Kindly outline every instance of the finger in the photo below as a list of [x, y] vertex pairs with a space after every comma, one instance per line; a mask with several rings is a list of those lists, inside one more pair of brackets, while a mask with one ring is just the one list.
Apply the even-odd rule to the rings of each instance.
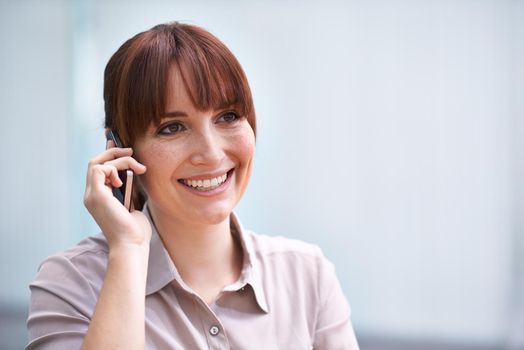
[[109, 185], [112, 187], [116, 187], [118, 188], [122, 186], [123, 184], [123, 183], [119, 176], [118, 171], [114, 166], [111, 170], [111, 173], [109, 179]]
[[88, 183], [93, 189], [97, 190], [101, 190], [105, 186], [111, 185], [111, 187], [119, 187], [123, 184], [118, 175], [118, 170], [114, 166], [101, 164], [96, 164], [98, 165], [93, 166], [92, 170], [88, 179]]
[[108, 161], [121, 157], [127, 156], [131, 156], [133, 152], [134, 151], [130, 148], [125, 148], [111, 147], [113, 148], [109, 148], [97, 156], [90, 160], [89, 165], [92, 166], [96, 164], [102, 164]]
[[142, 164], [137, 161], [133, 157], [129, 156], [124, 156], [126, 157], [122, 157], [112, 160], [108, 161], [103, 164], [107, 165], [111, 165], [115, 167], [116, 169], [121, 170], [129, 169], [134, 171], [137, 174], [141, 174], [145, 173], [146, 169], [146, 167]]

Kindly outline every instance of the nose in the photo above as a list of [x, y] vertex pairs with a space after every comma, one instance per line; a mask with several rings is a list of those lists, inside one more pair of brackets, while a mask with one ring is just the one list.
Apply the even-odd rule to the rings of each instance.
[[190, 157], [190, 162], [194, 165], [199, 166], [203, 165], [211, 167], [219, 165], [224, 157], [224, 152], [222, 140], [216, 132], [209, 127], [194, 134], [193, 140], [191, 140], [193, 145]]

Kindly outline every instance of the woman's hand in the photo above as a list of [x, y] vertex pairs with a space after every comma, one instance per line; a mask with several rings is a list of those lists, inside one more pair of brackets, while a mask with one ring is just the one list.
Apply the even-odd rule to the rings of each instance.
[[[101, 229], [109, 244], [110, 250], [122, 247], [133, 246], [148, 247], [151, 236], [151, 225], [143, 213], [139, 211], [130, 212], [113, 196], [112, 187], [121, 187], [122, 183], [118, 175], [118, 170], [130, 169], [137, 175], [144, 174], [147, 168], [131, 157], [133, 152], [131, 148], [123, 148], [111, 147], [90, 161], [88, 166], [84, 204]], [[114, 146], [113, 142], [109, 141], [108, 146]]]
[[130, 169], [136, 174], [144, 174], [147, 168], [131, 157], [133, 152], [131, 148], [117, 148], [111, 140], [108, 149], [90, 161], [88, 167], [84, 204], [100, 227], [107, 239], [109, 247], [107, 270], [94, 313], [82, 346], [82, 350], [101, 349], [145, 349], [144, 319], [145, 315], [145, 294], [148, 268], [149, 246], [152, 228], [145, 215], [139, 211], [130, 212], [113, 196], [112, 187], [121, 187], [122, 183], [118, 176], [118, 170]]

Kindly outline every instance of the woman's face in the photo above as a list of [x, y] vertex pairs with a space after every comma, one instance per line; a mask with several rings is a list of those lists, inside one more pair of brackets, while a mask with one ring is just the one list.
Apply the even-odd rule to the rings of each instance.
[[161, 121], [160, 126], [150, 125], [145, 135], [137, 139], [134, 146], [134, 157], [147, 167], [147, 172], [139, 178], [149, 198], [150, 206], [157, 214], [179, 221], [207, 224], [217, 224], [228, 218], [231, 212], [242, 196], [250, 179], [254, 154], [255, 136], [246, 118], [229, 109], [201, 111], [196, 109], [192, 103], [181, 79], [177, 68], [173, 65], [168, 82], [168, 92], [165, 117]]

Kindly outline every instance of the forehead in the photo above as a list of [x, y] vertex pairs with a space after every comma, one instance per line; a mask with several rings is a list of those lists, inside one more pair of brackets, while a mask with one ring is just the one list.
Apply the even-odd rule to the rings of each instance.
[[180, 69], [176, 64], [172, 64], [169, 69], [168, 74], [166, 85], [166, 112], [181, 110], [193, 109], [197, 109], [194, 104], [188, 92], [188, 89], [183, 79]]

